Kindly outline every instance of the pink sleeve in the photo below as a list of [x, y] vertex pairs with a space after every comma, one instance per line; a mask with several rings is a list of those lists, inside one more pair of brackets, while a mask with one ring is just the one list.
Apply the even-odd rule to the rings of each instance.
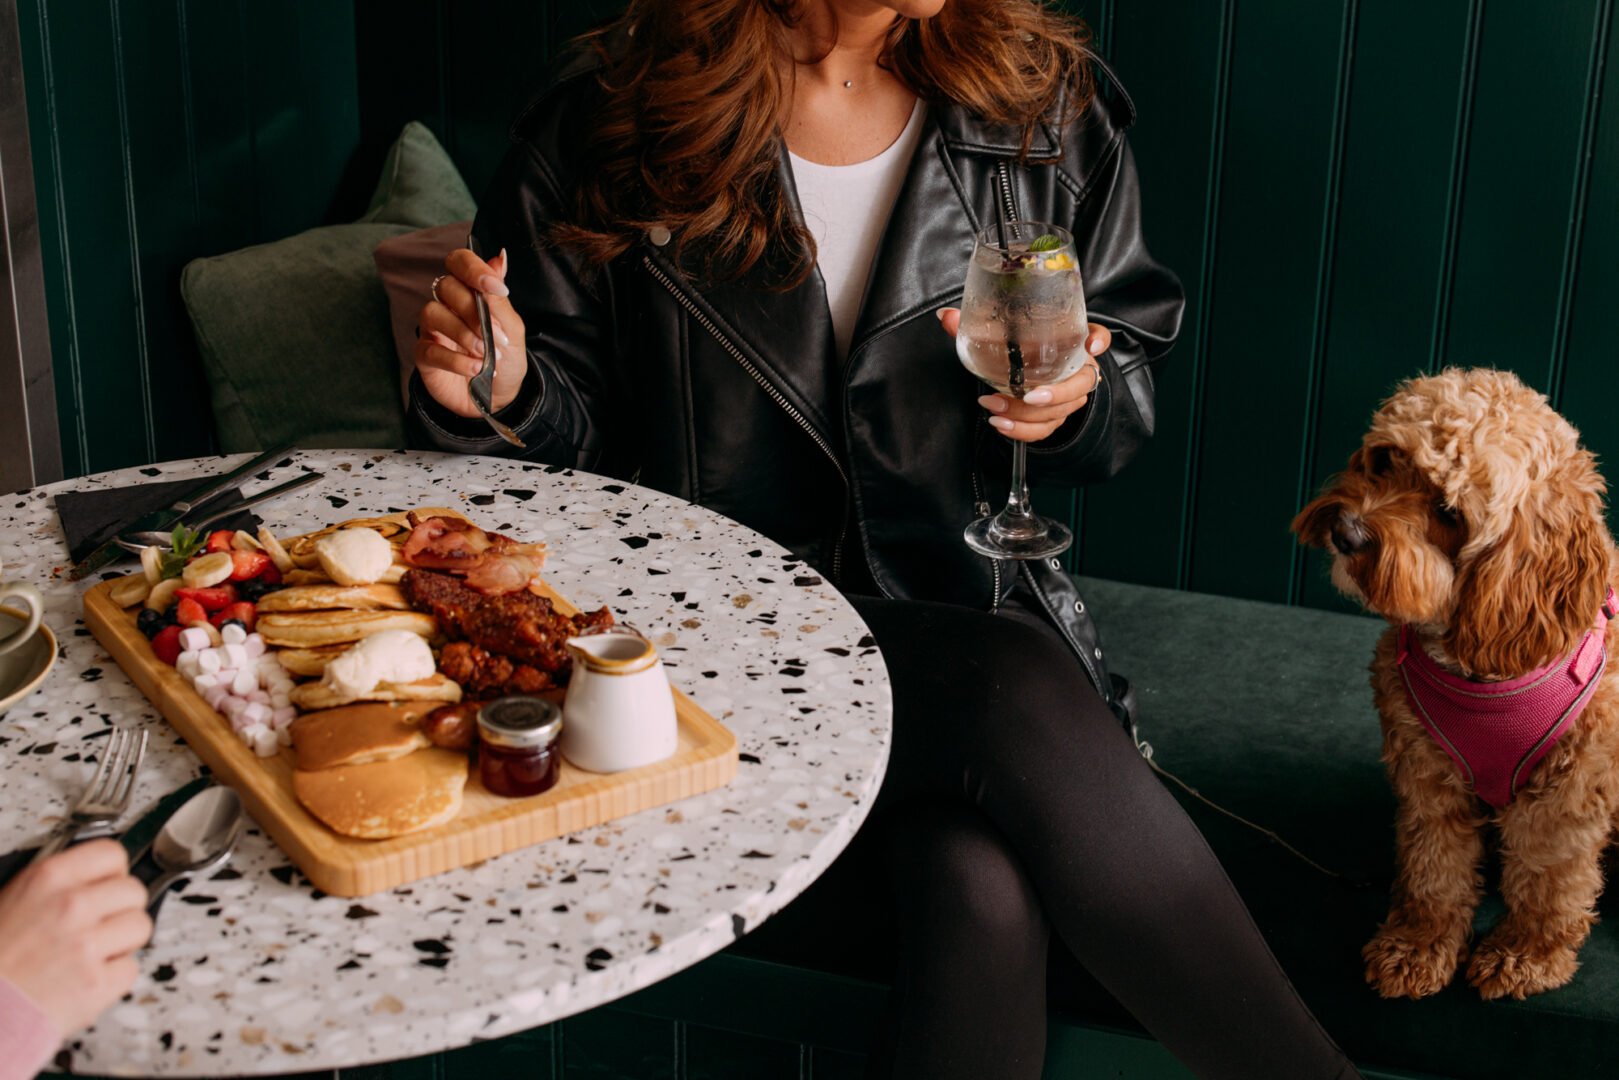
[[5, 978], [0, 977], [0, 1080], [30, 1080], [49, 1063], [61, 1041], [61, 1036], [54, 1024], [31, 999]]

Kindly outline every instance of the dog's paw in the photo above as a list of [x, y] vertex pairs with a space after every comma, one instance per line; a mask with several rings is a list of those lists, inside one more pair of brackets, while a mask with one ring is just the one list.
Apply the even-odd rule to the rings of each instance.
[[1380, 931], [1362, 950], [1367, 981], [1384, 998], [1420, 998], [1437, 993], [1451, 982], [1465, 955], [1465, 940], [1446, 935], [1419, 934], [1408, 927]]
[[1492, 934], [1477, 947], [1468, 966], [1467, 977], [1470, 984], [1477, 988], [1484, 999], [1512, 998], [1522, 1000], [1530, 995], [1559, 987], [1569, 982], [1579, 966], [1576, 949], [1550, 943], [1516, 940]]

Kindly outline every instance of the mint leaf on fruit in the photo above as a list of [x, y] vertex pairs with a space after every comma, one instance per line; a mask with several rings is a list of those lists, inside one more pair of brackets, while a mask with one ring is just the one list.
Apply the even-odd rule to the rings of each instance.
[[161, 557], [161, 567], [164, 579], [180, 577], [186, 564], [192, 556], [201, 551], [206, 542], [206, 537], [202, 532], [188, 529], [182, 525], [177, 525], [171, 535], [171, 550]]
[[1052, 234], [1042, 234], [1029, 244], [1028, 250], [1032, 252], [1041, 252], [1059, 250], [1063, 245], [1062, 239]]

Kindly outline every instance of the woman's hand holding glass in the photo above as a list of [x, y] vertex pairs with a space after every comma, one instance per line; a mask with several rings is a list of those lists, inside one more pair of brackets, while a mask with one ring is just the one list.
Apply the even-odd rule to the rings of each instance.
[[[1008, 438], [1028, 443], [1039, 442], [1051, 436], [1070, 415], [1084, 407], [1100, 380], [1100, 368], [1093, 359], [1086, 362], [1077, 373], [1059, 382], [1029, 391], [1021, 401], [1007, 395], [997, 393], [982, 395], [977, 402], [991, 414], [987, 421]], [[1111, 346], [1111, 331], [1101, 324], [1089, 323], [1085, 347], [1091, 357], [1099, 356]], [[943, 308], [936, 312], [945, 331], [954, 338], [959, 327], [961, 312], [956, 308]]]
[[509, 265], [505, 249], [486, 263], [470, 250], [462, 247], [446, 257], [446, 274], [439, 279], [434, 290], [437, 298], [426, 303], [419, 314], [415, 362], [427, 393], [447, 409], [461, 417], [475, 418], [480, 415], [468, 391], [468, 380], [481, 370], [489, 352], [480, 335], [473, 290], [484, 292], [499, 355], [491, 402], [497, 412], [516, 398], [528, 370], [524, 324], [513, 307], [504, 281]]

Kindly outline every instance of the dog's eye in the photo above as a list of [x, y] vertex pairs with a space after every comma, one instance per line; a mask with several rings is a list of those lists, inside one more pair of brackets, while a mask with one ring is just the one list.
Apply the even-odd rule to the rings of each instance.
[[1369, 475], [1376, 477], [1384, 476], [1391, 468], [1393, 463], [1393, 454], [1391, 448], [1387, 446], [1373, 446], [1366, 453], [1366, 468]]
[[1460, 516], [1455, 510], [1440, 500], [1435, 500], [1434, 507], [1434, 514], [1439, 521], [1448, 526], [1453, 527], [1460, 525]]

